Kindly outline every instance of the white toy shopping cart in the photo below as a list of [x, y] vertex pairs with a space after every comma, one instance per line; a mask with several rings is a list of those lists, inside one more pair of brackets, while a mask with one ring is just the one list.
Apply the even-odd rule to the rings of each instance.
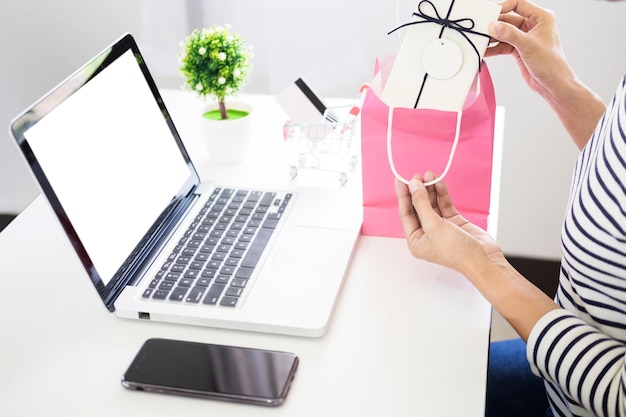
[[330, 108], [326, 111], [320, 123], [294, 123], [289, 121], [284, 124], [283, 131], [285, 142], [288, 148], [288, 155], [290, 166], [290, 177], [296, 178], [300, 169], [307, 169], [337, 172], [339, 176], [339, 180], [342, 185], [347, 182], [349, 172], [354, 169], [358, 162], [357, 152], [354, 148], [353, 141], [356, 134], [356, 121], [360, 108], [354, 105]]

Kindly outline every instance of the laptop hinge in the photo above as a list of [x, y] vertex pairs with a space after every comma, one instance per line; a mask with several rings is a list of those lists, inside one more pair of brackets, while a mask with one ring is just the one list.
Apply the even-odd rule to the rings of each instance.
[[122, 267], [117, 272], [113, 282], [115, 282], [113, 291], [110, 292], [109, 300], [105, 300], [106, 305], [110, 302], [111, 306], [124, 288], [128, 285], [135, 285], [163, 248], [168, 238], [179, 225], [185, 214], [199, 196], [192, 193], [187, 196], [171, 203], [168, 207], [155, 222], [139, 244], [135, 248]]

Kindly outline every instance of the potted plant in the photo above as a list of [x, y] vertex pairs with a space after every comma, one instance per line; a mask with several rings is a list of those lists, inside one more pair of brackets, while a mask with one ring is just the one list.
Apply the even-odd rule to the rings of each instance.
[[[205, 99], [215, 99], [203, 109], [203, 117], [209, 120], [202, 123], [212, 159], [219, 159], [223, 162], [235, 162], [241, 159], [247, 146], [236, 141], [248, 139], [250, 135], [244, 131], [245, 127], [235, 126], [245, 123], [243, 119], [249, 119], [252, 108], [245, 103], [226, 100], [240, 91], [248, 82], [251, 69], [252, 49], [240, 35], [233, 33], [230, 25], [216, 26], [193, 30], [182, 43], [182, 50], [179, 57], [180, 63], [180, 71], [184, 78], [186, 87]], [[215, 145], [224, 149], [214, 149]], [[209, 123], [216, 120], [220, 123]]]

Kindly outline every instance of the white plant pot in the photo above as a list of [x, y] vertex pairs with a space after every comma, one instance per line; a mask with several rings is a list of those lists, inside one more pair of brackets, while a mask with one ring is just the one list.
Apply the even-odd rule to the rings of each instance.
[[[232, 101], [226, 103], [227, 109], [235, 109], [248, 112], [248, 115], [237, 119], [213, 120], [207, 118], [203, 116], [201, 121], [203, 138], [208, 150], [210, 159], [215, 162], [226, 164], [232, 164], [240, 162], [244, 159], [248, 152], [250, 145], [252, 133], [252, 128], [253, 110], [251, 106], [245, 103]], [[217, 102], [208, 105], [204, 107], [202, 114], [220, 108]]]

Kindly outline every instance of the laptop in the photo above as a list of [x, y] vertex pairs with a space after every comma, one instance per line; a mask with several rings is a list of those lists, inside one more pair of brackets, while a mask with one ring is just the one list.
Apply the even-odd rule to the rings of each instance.
[[106, 308], [124, 318], [314, 337], [323, 335], [328, 328], [361, 227], [362, 215], [360, 203], [339, 204], [337, 190], [314, 188], [288, 190], [242, 189], [206, 180], [201, 181], [132, 35], [125, 34], [13, 120], [9, 129]]

